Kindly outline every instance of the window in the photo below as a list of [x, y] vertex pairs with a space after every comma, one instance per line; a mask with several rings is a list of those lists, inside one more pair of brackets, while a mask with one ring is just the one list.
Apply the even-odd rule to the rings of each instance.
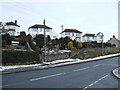
[[80, 36], [80, 33], [76, 33], [76, 36]]
[[46, 32], [49, 32], [51, 30], [47, 29], [46, 28]]
[[34, 28], [33, 27], [32, 32], [38, 32], [38, 29]]
[[42, 28], [40, 28], [40, 32], [42, 32]]
[[65, 35], [69, 36], [71, 34], [69, 32], [65, 32]]
[[81, 38], [79, 37], [77, 37], [76, 40], [77, 42], [81, 42]]
[[74, 33], [72, 33], [72, 36], [74, 36]]

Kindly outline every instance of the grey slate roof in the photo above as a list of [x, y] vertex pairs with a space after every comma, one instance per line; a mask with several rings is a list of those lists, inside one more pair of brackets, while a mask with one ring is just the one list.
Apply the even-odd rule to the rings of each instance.
[[87, 36], [88, 37], [95, 37], [95, 34], [91, 34], [87, 33], [84, 35], [82, 36], [85, 37]]
[[[40, 28], [44, 28], [44, 25], [36, 24], [30, 27], [29, 26], [29, 30], [31, 28], [38, 28], [36, 29]], [[52, 29], [52, 28], [45, 25], [45, 29]]]
[[20, 26], [13, 22], [7, 22], [6, 25], [12, 25], [20, 27]]
[[64, 32], [72, 32], [79, 33], [83, 33], [78, 30], [74, 29], [65, 29], [65, 30], [60, 33], [60, 34]]

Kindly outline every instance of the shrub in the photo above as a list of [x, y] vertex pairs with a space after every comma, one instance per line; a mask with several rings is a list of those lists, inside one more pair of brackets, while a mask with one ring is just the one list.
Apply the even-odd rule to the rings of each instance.
[[43, 34], [40, 34], [36, 35], [36, 37], [32, 40], [36, 43], [36, 47], [37, 46], [41, 49], [44, 45], [44, 35]]
[[78, 49], [82, 48], [82, 42], [79, 42], [77, 47]]
[[12, 37], [8, 34], [7, 33], [4, 35], [2, 35], [2, 46], [5, 47], [7, 45], [11, 45], [12, 39]]
[[67, 46], [68, 46], [68, 49], [72, 49], [73, 45], [72, 41], [70, 41]]
[[39, 59], [39, 53], [31, 51], [18, 51], [8, 50], [4, 50], [6, 51], [2, 51], [2, 63], [3, 65], [10, 64], [27, 64], [35, 62], [40, 62]]
[[78, 49], [76, 47], [72, 47], [71, 49], [72, 51], [76, 51]]

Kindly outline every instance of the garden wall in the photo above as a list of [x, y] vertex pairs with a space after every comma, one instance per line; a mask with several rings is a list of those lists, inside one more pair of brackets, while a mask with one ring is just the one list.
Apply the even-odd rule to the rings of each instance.
[[[70, 54], [69, 52], [56, 54], [50, 54], [46, 55], [46, 61], [58, 60], [59, 59], [69, 58], [75, 56], [75, 55], [80, 53], [81, 51], [81, 53], [90, 51], [97, 52], [102, 52], [102, 49], [100, 48], [83, 48], [76, 51], [72, 51]], [[105, 47], [107, 48], [103, 48], [103, 52], [117, 52], [118, 50], [114, 47]], [[43, 61], [44, 59], [44, 55], [41, 54], [40, 56], [40, 60]]]
[[[42, 54], [36, 53], [38, 52], [30, 51], [20, 51], [6, 50], [2, 50], [2, 63], [3, 65], [10, 64], [25, 64], [38, 63], [42, 62], [44, 59], [44, 55]], [[97, 52], [102, 52], [102, 50], [101, 48], [84, 48], [80, 49], [76, 51], [72, 51], [71, 53], [69, 52], [64, 53], [52, 54], [47, 54], [46, 57], [46, 61], [51, 61], [61, 59], [69, 58], [75, 56], [77, 54], [86, 52], [90, 51]], [[103, 49], [104, 52], [117, 52], [118, 50], [114, 47], [107, 47]]]

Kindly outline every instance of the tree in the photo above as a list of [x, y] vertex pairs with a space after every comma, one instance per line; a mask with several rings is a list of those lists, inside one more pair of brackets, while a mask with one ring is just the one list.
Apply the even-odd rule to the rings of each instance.
[[26, 45], [28, 41], [28, 37], [27, 37], [25, 32], [23, 31], [21, 32], [20, 33], [20, 37], [19, 44], [23, 46], [27, 46]]
[[68, 37], [63, 38], [61, 37], [58, 41], [60, 48], [61, 49], [65, 49], [65, 47], [67, 47], [68, 42], [72, 40]]
[[73, 43], [74, 42], [70, 41], [67, 46], [68, 46], [68, 49], [72, 49], [73, 45]]
[[51, 39], [49, 35], [48, 35], [46, 39], [46, 44], [50, 50], [51, 47]]
[[87, 43], [89, 42], [83, 42], [82, 45], [83, 48], [87, 48]]
[[60, 49], [64, 49], [65, 48], [64, 45], [65, 47], [64, 42], [64, 38], [61, 37], [58, 41], [58, 43], [60, 47]]
[[56, 37], [55, 41], [56, 39], [56, 45], [60, 44], [57, 42], [59, 41]]
[[52, 40], [52, 45], [55, 46], [57, 44], [55, 39]]
[[70, 41], [72, 40], [68, 37], [64, 37], [66, 38], [63, 38], [64, 44], [67, 45], [69, 41]]
[[82, 48], [82, 42], [78, 42], [77, 48], [79, 49]]
[[28, 38], [28, 42], [32, 50], [39, 52], [39, 51], [33, 42], [32, 36], [29, 34], [27, 36]]
[[3, 47], [7, 45], [11, 45], [12, 39], [12, 37], [7, 33], [4, 35], [2, 35], [2, 45]]
[[50, 42], [51, 40], [50, 36], [48, 34], [47, 38], [47, 42]]
[[32, 40], [35, 41], [36, 45], [40, 48], [42, 48], [44, 45], [44, 35], [42, 34], [38, 34], [40, 35], [36, 35], [36, 37]]
[[76, 40], [73, 40], [73, 47], [77, 47], [77, 43]]

